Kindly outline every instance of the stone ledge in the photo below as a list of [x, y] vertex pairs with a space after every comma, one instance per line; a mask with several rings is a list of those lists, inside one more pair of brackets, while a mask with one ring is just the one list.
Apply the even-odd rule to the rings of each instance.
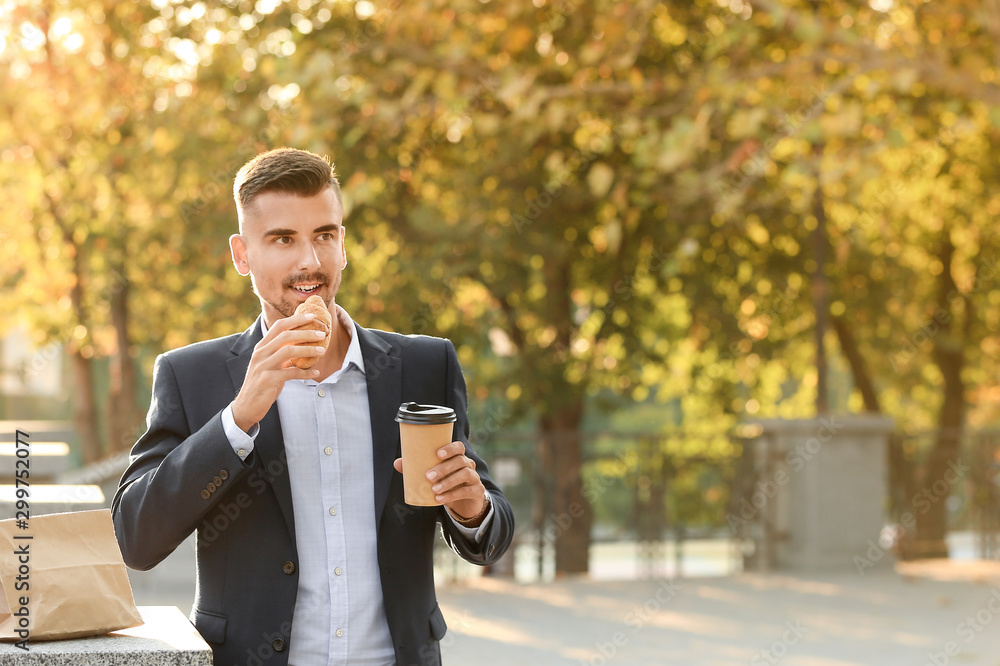
[[99, 636], [59, 641], [29, 641], [27, 651], [17, 648], [11, 643], [0, 643], [0, 662], [6, 666], [212, 666], [212, 652], [193, 626], [175, 606], [146, 606], [138, 608], [145, 623], [137, 627]]

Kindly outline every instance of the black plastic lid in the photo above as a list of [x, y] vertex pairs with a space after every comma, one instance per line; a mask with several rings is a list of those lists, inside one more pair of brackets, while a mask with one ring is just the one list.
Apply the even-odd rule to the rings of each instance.
[[444, 406], [418, 404], [414, 402], [408, 402], [400, 405], [396, 418], [397, 422], [415, 425], [431, 425], [452, 423], [457, 420], [456, 412], [451, 408]]

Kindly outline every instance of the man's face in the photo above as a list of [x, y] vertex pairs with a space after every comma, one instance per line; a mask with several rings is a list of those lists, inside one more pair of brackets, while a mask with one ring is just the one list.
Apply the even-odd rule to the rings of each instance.
[[263, 311], [269, 326], [281, 318], [291, 316], [298, 305], [312, 295], [320, 295], [331, 309], [341, 282], [341, 273], [347, 262], [344, 242], [343, 209], [332, 188], [325, 188], [316, 196], [306, 197], [280, 192], [267, 192], [257, 195], [244, 213], [242, 233], [231, 237], [230, 242], [234, 265], [242, 275], [250, 275], [254, 291], [261, 300]]

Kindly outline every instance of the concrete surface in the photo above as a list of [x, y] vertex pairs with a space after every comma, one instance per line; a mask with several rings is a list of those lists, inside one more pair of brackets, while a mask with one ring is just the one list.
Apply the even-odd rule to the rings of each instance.
[[139, 606], [139, 610], [144, 623], [136, 627], [99, 636], [53, 641], [28, 641], [24, 650], [11, 643], [0, 643], [0, 665], [9, 666], [212, 666], [212, 656], [210, 648], [183, 615], [175, 607], [153, 607]]
[[[784, 666], [1000, 666], [1000, 586], [1000, 562], [950, 560], [805, 575], [735, 573], [711, 577], [692, 571], [695, 577], [645, 580], [568, 580], [528, 583], [478, 577], [459, 567], [444, 566], [438, 580], [439, 599], [450, 630], [441, 645], [445, 664], [488, 666], [606, 666], [722, 666], [780, 664]], [[137, 605], [177, 605], [185, 615], [190, 611], [193, 587], [193, 545], [189, 540], [152, 572], [130, 572]], [[597, 558], [595, 569], [610, 575], [624, 568], [608, 566], [604, 557]]]
[[445, 664], [534, 665], [723, 666], [777, 664], [793, 666], [1000, 665], [1000, 624], [992, 621], [1000, 612], [1000, 565], [991, 562], [991, 576], [939, 578], [929, 574], [903, 575], [890, 569], [825, 575], [738, 574], [726, 577], [651, 581], [591, 582], [583, 580], [527, 585], [489, 579], [472, 579], [464, 584], [444, 587], [438, 593], [450, 629], [442, 645]]

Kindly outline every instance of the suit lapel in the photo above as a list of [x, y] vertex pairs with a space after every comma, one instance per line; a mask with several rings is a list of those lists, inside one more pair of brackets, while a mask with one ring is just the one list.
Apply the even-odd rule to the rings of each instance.
[[[289, 530], [290, 536], [294, 539], [294, 518], [289, 474], [277, 404], [273, 404], [265, 416], [260, 422], [260, 429], [254, 443], [254, 450], [260, 460], [265, 479], [270, 482]], [[232, 348], [233, 356], [227, 362], [235, 392], [238, 393], [244, 381], [254, 347], [263, 337], [259, 318], [239, 337]]]
[[375, 496], [376, 531], [378, 528], [394, 473], [393, 462], [399, 454], [399, 432], [395, 419], [401, 400], [401, 362], [398, 351], [374, 333], [355, 324], [366, 372], [373, 445], [373, 469]]

